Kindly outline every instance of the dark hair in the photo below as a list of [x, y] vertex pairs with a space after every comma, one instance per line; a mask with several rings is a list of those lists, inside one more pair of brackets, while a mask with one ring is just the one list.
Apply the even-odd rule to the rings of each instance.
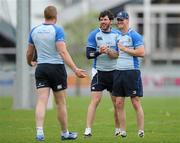
[[102, 11], [99, 15], [99, 19], [98, 17], [99, 21], [101, 17], [102, 17], [109, 16], [107, 17], [111, 20], [114, 20], [114, 16], [112, 12], [108, 10], [104, 10], [106, 11]]
[[44, 18], [47, 19], [52, 19], [57, 18], [57, 12], [56, 7], [52, 6], [49, 6], [45, 8], [44, 13]]

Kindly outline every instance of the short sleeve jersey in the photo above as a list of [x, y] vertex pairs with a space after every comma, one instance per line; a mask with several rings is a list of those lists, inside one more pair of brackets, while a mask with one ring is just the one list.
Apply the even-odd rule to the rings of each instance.
[[[89, 34], [87, 42], [87, 47], [90, 47], [96, 49], [96, 51], [99, 51], [99, 47], [102, 45], [105, 45], [112, 49], [116, 51], [118, 51], [117, 42], [118, 32], [117, 30], [112, 28], [110, 32], [104, 32], [99, 28], [98, 28], [94, 30]], [[116, 67], [117, 59], [112, 59], [106, 54], [102, 54], [98, 56], [94, 59], [94, 62], [93, 67], [98, 70], [101, 71], [111, 71], [115, 69]]]
[[42, 24], [32, 29], [29, 36], [29, 43], [34, 45], [37, 51], [37, 55], [38, 59], [37, 60], [38, 64], [44, 63], [57, 64], [63, 64], [64, 62], [62, 58], [58, 53], [56, 47], [56, 42], [60, 41], [64, 41], [65, 39], [64, 33], [63, 29], [55, 25], [49, 24]]
[[[131, 49], [133, 49], [140, 48], [138, 47], [144, 45], [142, 36], [134, 30], [133, 29], [129, 29], [127, 33], [123, 35], [121, 32], [118, 37], [118, 42], [120, 42], [124, 45], [123, 46], [127, 47]], [[126, 70], [139, 69], [140, 67], [140, 61], [139, 57], [132, 56], [120, 50], [119, 51], [119, 57], [117, 61], [117, 64], [116, 69], [119, 70]]]

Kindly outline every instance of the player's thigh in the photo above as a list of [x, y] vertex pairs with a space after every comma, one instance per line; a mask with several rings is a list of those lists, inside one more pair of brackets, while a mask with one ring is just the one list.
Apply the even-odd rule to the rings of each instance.
[[67, 75], [64, 65], [58, 64], [59, 65], [54, 65], [51, 70], [48, 75], [49, 76], [50, 86], [51, 87], [53, 91], [58, 91], [63, 90], [67, 88]]
[[104, 85], [103, 87], [102, 83], [99, 78], [99, 74], [97, 72], [93, 77], [91, 83], [91, 92], [100, 92], [104, 90]]
[[123, 76], [124, 72], [125, 71], [120, 71], [118, 70], [114, 72], [113, 83], [112, 95], [117, 97], [122, 96], [126, 96], [124, 94], [123, 85], [124, 83], [123, 82], [124, 74]]
[[36, 87], [37, 89], [40, 88], [50, 87], [49, 84], [48, 80], [49, 81], [47, 74], [47, 65], [45, 64], [39, 64], [36, 69], [35, 72]]
[[91, 94], [91, 101], [95, 103], [99, 103], [101, 101], [102, 95], [102, 91], [92, 91]]
[[50, 88], [46, 87], [42, 88], [38, 88], [37, 91], [37, 103], [42, 103], [47, 104], [50, 92]]
[[141, 87], [140, 89], [141, 85], [141, 80], [140, 71], [138, 70], [128, 70], [123, 78], [124, 78], [124, 84], [123, 86], [125, 90], [126, 95], [129, 96], [140, 96], [141, 92]]
[[114, 96], [112, 96], [111, 92], [110, 94], [113, 105], [117, 104], [116, 103], [116, 97]]
[[66, 102], [66, 94], [65, 90], [61, 90], [59, 91], [53, 91], [55, 101], [57, 105], [61, 104], [65, 104]]

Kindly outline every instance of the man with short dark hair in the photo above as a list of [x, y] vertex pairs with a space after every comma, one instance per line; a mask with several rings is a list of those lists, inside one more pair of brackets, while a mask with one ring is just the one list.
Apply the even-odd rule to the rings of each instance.
[[[86, 51], [86, 55], [88, 59], [94, 59], [94, 62], [92, 71], [91, 92], [91, 101], [88, 108], [87, 115], [86, 124], [86, 128], [84, 134], [85, 137], [88, 137], [92, 135], [92, 126], [95, 115], [96, 109], [100, 102], [102, 97], [102, 91], [106, 89], [110, 94], [111, 95], [113, 82], [113, 75], [116, 65], [116, 63], [118, 55], [118, 48], [116, 44], [116, 40], [118, 35], [117, 30], [111, 28], [112, 21], [114, 18], [113, 14], [110, 11], [106, 10], [102, 12], [101, 12], [98, 19], [99, 19], [100, 27], [95, 29], [89, 34], [87, 42]], [[115, 131], [115, 135], [118, 135], [119, 133], [120, 124], [117, 117], [115, 105], [115, 97], [111, 96], [114, 108], [115, 127], [116, 127]]]
[[37, 99], [35, 115], [36, 121], [36, 140], [41, 141], [45, 139], [44, 134], [43, 127], [46, 109], [47, 104], [50, 93], [50, 89], [52, 89], [57, 107], [58, 120], [61, 126], [62, 133], [61, 134], [61, 140], [72, 140], [77, 138], [77, 133], [68, 131], [67, 111], [66, 106], [66, 101], [65, 90], [67, 87], [67, 75], [65, 67], [64, 62], [71, 68], [78, 77], [82, 78], [86, 76], [85, 71], [81, 69], [77, 68], [77, 67], [73, 61], [67, 50], [65, 40], [64, 33], [63, 29], [55, 25], [57, 20], [57, 9], [53, 6], [47, 6], [44, 11], [45, 22], [42, 24], [32, 29], [29, 36], [29, 43], [27, 51], [27, 63], [31, 66], [36, 66], [34, 64], [32, 65], [33, 58], [33, 54], [36, 49], [37, 53], [37, 65], [36, 69], [35, 74], [37, 93]]

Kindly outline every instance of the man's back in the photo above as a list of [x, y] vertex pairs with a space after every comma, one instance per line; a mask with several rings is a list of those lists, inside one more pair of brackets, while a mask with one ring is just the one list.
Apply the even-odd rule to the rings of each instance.
[[35, 45], [38, 55], [38, 60], [37, 58], [38, 63], [44, 63], [59, 64], [63, 64], [63, 60], [62, 59], [58, 53], [56, 49], [56, 41], [64, 41], [64, 34], [63, 30], [55, 25], [51, 24], [43, 24], [36, 27], [31, 31], [30, 36], [29, 42]]

